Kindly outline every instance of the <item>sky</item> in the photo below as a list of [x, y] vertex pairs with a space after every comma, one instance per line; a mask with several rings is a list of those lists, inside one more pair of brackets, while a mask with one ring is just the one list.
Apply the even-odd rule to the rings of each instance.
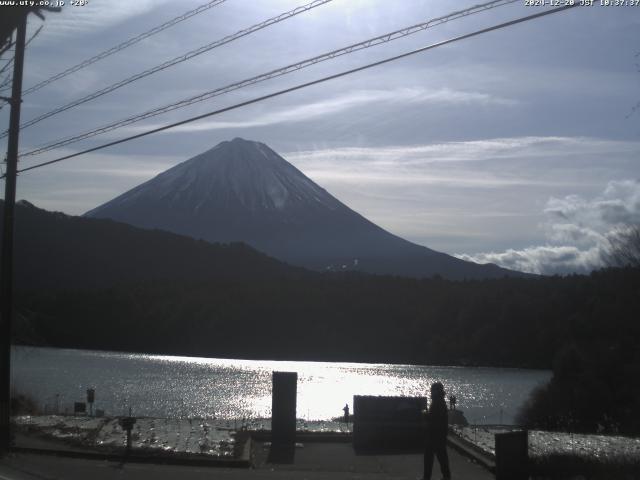
[[[629, 225], [640, 223], [640, 112], [633, 108], [640, 103], [640, 6], [596, 6], [582, 6], [440, 47], [390, 63], [157, 134], [20, 174], [17, 196], [45, 209], [79, 215], [220, 142], [237, 137], [264, 142], [341, 201], [385, 229], [416, 243], [475, 262], [492, 262], [508, 268], [544, 274], [583, 273], [602, 266], [609, 239]], [[476, 5], [478, 0], [334, 0], [22, 129], [20, 152], [139, 113], [361, 41]], [[25, 121], [206, 44], [305, 4], [288, 0], [228, 0], [24, 97], [21, 117]], [[172, 2], [160, 0], [89, 0], [85, 6], [64, 6], [61, 13], [47, 13], [43, 29], [26, 48], [24, 89], [202, 4], [205, 0]], [[523, 0], [438, 25], [402, 39], [343, 56], [52, 151], [20, 159], [21, 168], [230, 105], [550, 8], [530, 6]], [[0, 129], [7, 129], [9, 108], [0, 109]], [[31, 15], [28, 37], [44, 22]], [[7, 51], [0, 66], [11, 57]], [[6, 138], [0, 146], [6, 152]]]

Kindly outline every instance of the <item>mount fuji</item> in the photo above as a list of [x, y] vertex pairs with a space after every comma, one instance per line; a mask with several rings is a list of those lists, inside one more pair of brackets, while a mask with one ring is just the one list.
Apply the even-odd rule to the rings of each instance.
[[238, 138], [221, 143], [207, 151], [173, 167], [110, 201], [86, 213], [86, 217], [107, 218], [148, 229], [160, 229], [213, 242], [242, 241], [265, 253], [286, 262], [316, 270], [337, 269], [359, 270], [364, 272], [419, 277], [429, 277], [437, 274], [450, 279], [477, 278], [492, 278], [519, 274], [491, 264], [483, 265], [467, 262], [410, 242], [388, 232], [349, 208], [311, 180], [265, 144]]

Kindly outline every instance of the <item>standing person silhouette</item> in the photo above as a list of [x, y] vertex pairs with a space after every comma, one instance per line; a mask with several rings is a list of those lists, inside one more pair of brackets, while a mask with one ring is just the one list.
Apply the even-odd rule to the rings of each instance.
[[443, 384], [439, 382], [436, 382], [431, 385], [431, 404], [427, 416], [427, 427], [426, 446], [424, 456], [424, 480], [430, 480], [433, 466], [434, 455], [437, 457], [444, 480], [451, 479], [446, 443], [448, 428], [448, 415]]
[[345, 407], [342, 409], [344, 413], [344, 421], [347, 425], [348, 427], [349, 421], [349, 409], [348, 404], [345, 404]]

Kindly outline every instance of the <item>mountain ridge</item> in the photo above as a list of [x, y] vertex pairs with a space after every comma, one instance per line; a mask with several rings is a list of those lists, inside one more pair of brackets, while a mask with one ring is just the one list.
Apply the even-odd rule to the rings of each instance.
[[[282, 276], [300, 277], [310, 274], [301, 268], [287, 265], [241, 243], [215, 244], [160, 230], [146, 230], [113, 220], [86, 218], [43, 210], [25, 201], [18, 201], [16, 207], [14, 254], [14, 273], [16, 288], [20, 290], [110, 288], [117, 285], [130, 285], [142, 282], [168, 282], [177, 283], [220, 280], [242, 281], [246, 279], [275, 278]], [[0, 215], [4, 210], [4, 201], [0, 200]]]
[[506, 270], [492, 264], [479, 265], [409, 242], [383, 229], [342, 203], [263, 143], [236, 138], [220, 144], [173, 167], [111, 200], [85, 213], [85, 217], [108, 218], [148, 229], [156, 228], [213, 242], [245, 242], [258, 250], [285, 262], [315, 270], [353, 268], [369, 273], [422, 277], [437, 275], [452, 279], [477, 278], [494, 278], [506, 275], [521, 276], [525, 274]]

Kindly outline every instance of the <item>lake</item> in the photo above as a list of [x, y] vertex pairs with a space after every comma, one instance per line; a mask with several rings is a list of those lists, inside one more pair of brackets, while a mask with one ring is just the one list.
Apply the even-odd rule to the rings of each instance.
[[298, 373], [298, 398], [297, 417], [309, 421], [324, 421], [341, 416], [345, 402], [352, 408], [353, 395], [393, 395], [424, 396], [432, 382], [437, 380], [443, 383], [448, 394], [456, 394], [457, 404], [471, 424], [512, 424], [516, 414], [534, 388], [547, 381], [551, 375], [550, 371], [501, 368], [454, 367], [323, 362], [237, 360], [64, 349], [12, 347], [12, 382], [15, 390], [32, 396], [45, 411], [72, 411], [73, 402], [86, 401], [86, 389], [95, 388], [95, 408], [104, 410], [107, 415], [123, 415], [131, 407], [133, 415], [169, 418], [217, 418], [222, 419], [269, 418], [271, 411], [271, 371], [294, 371]]

